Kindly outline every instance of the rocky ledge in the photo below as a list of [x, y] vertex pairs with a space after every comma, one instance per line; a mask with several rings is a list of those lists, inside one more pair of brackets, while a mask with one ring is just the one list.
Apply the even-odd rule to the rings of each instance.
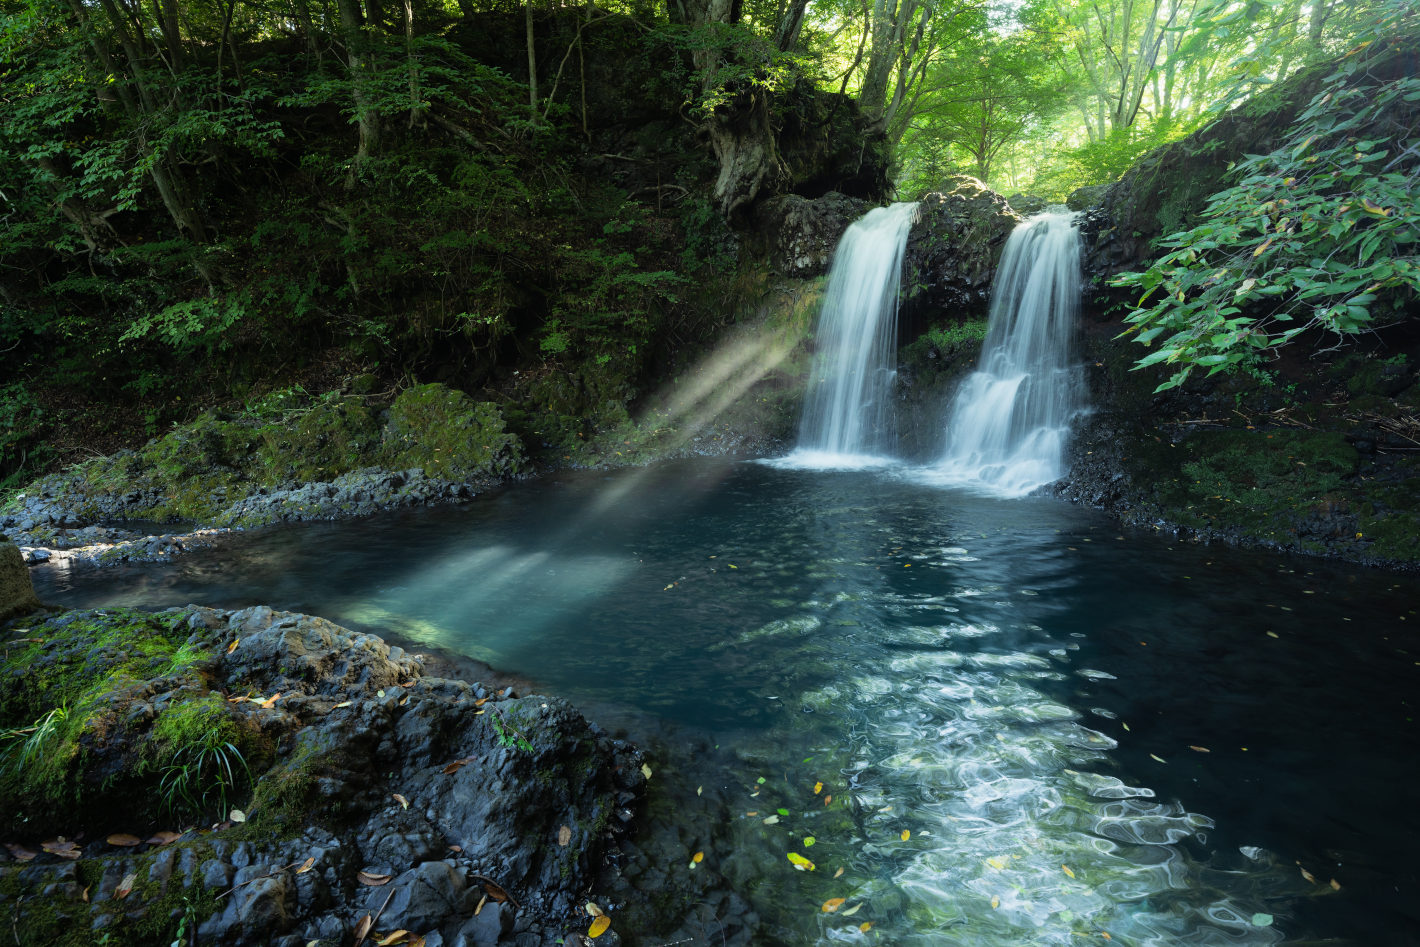
[[233, 612], [192, 606], [155, 614], [118, 610], [35, 612], [0, 629], [0, 906], [19, 945], [209, 943], [295, 947], [308, 944], [545, 945], [578, 943], [591, 924], [588, 903], [614, 915], [599, 944], [617, 943], [614, 911], [597, 893], [614, 882], [618, 840], [638, 808], [649, 771], [636, 748], [610, 738], [563, 701], [430, 675], [426, 659], [315, 617], [256, 607]]

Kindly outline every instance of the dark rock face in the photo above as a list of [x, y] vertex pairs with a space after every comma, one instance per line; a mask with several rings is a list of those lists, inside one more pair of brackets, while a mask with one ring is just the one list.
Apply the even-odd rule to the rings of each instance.
[[799, 278], [811, 278], [825, 274], [828, 270], [836, 247], [845, 230], [873, 206], [867, 201], [831, 191], [822, 197], [811, 199], [795, 194], [774, 197], [760, 204], [755, 213], [755, 229], [762, 237], [771, 266], [778, 275]]
[[34, 592], [27, 570], [25, 561], [17, 547], [5, 542], [0, 542], [0, 623], [33, 610], [40, 604]]
[[950, 191], [925, 195], [921, 201], [920, 216], [909, 237], [903, 271], [899, 337], [904, 343], [915, 337], [928, 322], [945, 314], [960, 318], [984, 315], [989, 305], [991, 285], [1007, 236], [1024, 219], [1009, 206], [1005, 199], [973, 178], [955, 178]]
[[[322, 619], [260, 607], [231, 612], [191, 606], [159, 616], [189, 630], [188, 649], [212, 656], [200, 668], [214, 694], [244, 699], [230, 706], [275, 747], [274, 760], [256, 779], [245, 822], [187, 831], [174, 841], [121, 848], [103, 840], [115, 830], [144, 836], [164, 826], [114, 825], [101, 796], [85, 797], [85, 808], [56, 817], [73, 821], [69, 837], [80, 840], [77, 862], [37, 851], [37, 838], [0, 851], [0, 904], [37, 945], [74, 926], [99, 932], [139, 926], [154, 933], [142, 943], [168, 943], [186, 904], [198, 942], [231, 945], [303, 945], [313, 941], [350, 943], [363, 917], [377, 917], [374, 931], [408, 930], [426, 936], [426, 944], [555, 944], [586, 928], [584, 910], [646, 784], [638, 751], [608, 737], [560, 699], [492, 691], [475, 683], [425, 676], [422, 658]], [[156, 680], [135, 700], [151, 707], [166, 699]], [[103, 880], [83, 898], [74, 870]], [[131, 895], [118, 894], [120, 880], [131, 874]], [[45, 633], [42, 625], [24, 629], [26, 640]]]

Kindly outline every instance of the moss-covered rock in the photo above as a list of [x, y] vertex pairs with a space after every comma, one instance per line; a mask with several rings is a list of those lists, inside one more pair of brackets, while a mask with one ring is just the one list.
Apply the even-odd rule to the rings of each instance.
[[34, 592], [25, 563], [17, 547], [5, 542], [0, 536], [0, 622], [28, 613], [40, 605]]
[[525, 459], [519, 438], [505, 431], [505, 421], [497, 405], [489, 402], [475, 402], [465, 394], [441, 384], [429, 384], [405, 390], [391, 405], [383, 431], [378, 460], [389, 469], [422, 468], [428, 473], [451, 480], [465, 480], [483, 476], [501, 477], [517, 474], [525, 468]]

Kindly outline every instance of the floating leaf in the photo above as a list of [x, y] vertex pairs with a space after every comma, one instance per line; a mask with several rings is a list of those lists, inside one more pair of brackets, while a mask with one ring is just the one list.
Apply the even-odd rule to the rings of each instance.
[[821, 907], [821, 911], [825, 913], [831, 913], [835, 912], [846, 902], [846, 898], [839, 897], [826, 900]]
[[1299, 869], [1303, 878], [1310, 883], [1316, 884], [1316, 877], [1304, 868]]
[[371, 872], [367, 870], [360, 870], [357, 875], [357, 879], [360, 884], [367, 886], [381, 886], [387, 884], [391, 879], [391, 875], [387, 874]]
[[819, 794], [823, 788], [823, 782], [816, 782], [813, 790], [815, 795]]
[[597, 938], [606, 932], [610, 926], [610, 919], [603, 915], [594, 918], [588, 930], [588, 936], [592, 938]]
[[816, 838], [812, 836], [808, 836], [803, 839], [802, 843], [805, 848], [813, 846], [816, 842]]
[[836, 870], [836, 871], [833, 877], [836, 879], [840, 877], [845, 873], [845, 869], [841, 867]]
[[1074, 872], [1070, 867], [1066, 865], [1061, 866], [1063, 872], [1070, 878], [1073, 879], [1076, 877]]
[[828, 795], [824, 797], [824, 805], [827, 806], [832, 802], [833, 797], [832, 795]]
[[872, 927], [871, 922], [863, 922], [859, 927], [860, 932], [867, 933]]
[[766, 783], [766, 778], [761, 776], [761, 777], [757, 778], [756, 782], [758, 785], [762, 785]]
[[842, 916], [847, 917], [851, 917], [860, 911], [863, 906], [862, 902], [859, 903], [842, 912]]
[[1160, 763], [1167, 763], [1164, 759], [1156, 755], [1151, 753], [1149, 757]]
[[242, 810], [233, 808], [229, 814], [229, 821], [236, 823], [243, 823], [247, 821], [247, 816]]
[[402, 806], [402, 808], [407, 810], [409, 807], [409, 802], [407, 798], [401, 794], [397, 793], [392, 794], [392, 798]]
[[900, 839], [905, 842], [905, 841], [909, 840], [911, 834], [910, 831], [911, 830], [903, 829], [900, 835]]
[[791, 852], [787, 854], [788, 860], [794, 865], [796, 869], [803, 870], [814, 871], [816, 866], [808, 859], [799, 853]]
[[644, 763], [641, 767], [641, 771], [644, 777], [648, 780], [652, 777], [652, 770], [649, 765]]
[[1208, 748], [1200, 746], [1194, 745], [1189, 745], [1188, 749], [1201, 753], [1209, 753], [1211, 752]]
[[1337, 880], [1334, 878], [1330, 880], [1329, 884], [1332, 889], [1336, 891], [1341, 891], [1341, 886]]
[[1251, 922], [1255, 927], [1267, 927], [1272, 925], [1274, 921], [1274, 917], [1269, 914], [1259, 912], [1252, 915]]
[[993, 909], [998, 909], [1000, 904], [1000, 900], [999, 896], [993, 895], [990, 902]]
[[142, 844], [142, 840], [136, 836], [125, 833], [117, 833], [110, 835], [105, 839], [108, 844], [120, 847], [133, 847]]
[[571, 830], [569, 826], [563, 824], [558, 831], [558, 843], [560, 847], [566, 847], [570, 844], [571, 838]]
[[316, 858], [313, 856], [307, 858], [303, 864], [297, 869], [297, 874], [302, 874], [312, 870], [315, 864]]
[[999, 870], [1003, 870], [1010, 864], [1010, 857], [1003, 855], [998, 855], [986, 859], [986, 864], [992, 868]]
[[702, 796], [703, 792], [703, 786], [697, 786], [696, 792], [697, 796]]
[[692, 862], [697, 864], [703, 861], [705, 856], [703, 851], [698, 851], [693, 855]]
[[768, 825], [774, 825], [779, 823], [780, 819], [778, 815], [773, 815], [763, 819], [763, 824]]

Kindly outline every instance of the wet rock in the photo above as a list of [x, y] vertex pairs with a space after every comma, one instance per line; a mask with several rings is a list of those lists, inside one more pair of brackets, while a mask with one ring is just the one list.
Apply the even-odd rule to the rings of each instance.
[[28, 613], [39, 607], [40, 603], [34, 592], [24, 558], [17, 547], [8, 543], [0, 543], [0, 622]]
[[827, 273], [835, 249], [845, 230], [872, 207], [868, 201], [831, 192], [819, 198], [811, 199], [795, 194], [776, 197], [762, 203], [755, 213], [755, 229], [763, 236], [771, 266], [781, 275], [799, 278], [812, 278]]

